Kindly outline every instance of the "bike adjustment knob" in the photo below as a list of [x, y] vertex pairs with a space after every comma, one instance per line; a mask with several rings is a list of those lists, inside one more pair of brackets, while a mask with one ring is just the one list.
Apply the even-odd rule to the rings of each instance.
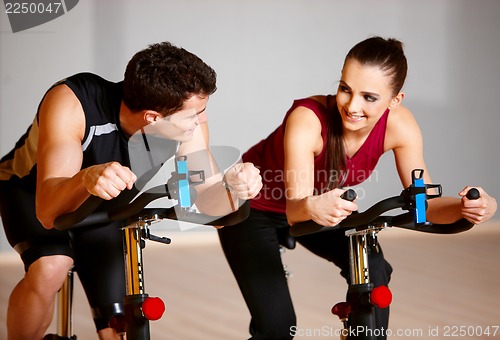
[[142, 304], [142, 311], [145, 318], [152, 321], [157, 320], [161, 318], [165, 310], [165, 305], [163, 301], [159, 298], [157, 297], [147, 297]]
[[370, 300], [372, 304], [379, 308], [386, 308], [391, 304], [392, 300], [392, 294], [388, 287], [383, 285], [376, 287], [371, 291], [370, 298]]
[[338, 316], [341, 321], [346, 320], [351, 312], [351, 307], [349, 303], [345, 302], [341, 302], [334, 305], [331, 310], [332, 314]]

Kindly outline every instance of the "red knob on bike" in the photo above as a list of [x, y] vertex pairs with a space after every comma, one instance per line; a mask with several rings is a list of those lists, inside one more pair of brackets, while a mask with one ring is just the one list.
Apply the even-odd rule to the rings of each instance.
[[376, 287], [372, 290], [370, 297], [370, 300], [372, 304], [379, 308], [386, 308], [391, 304], [392, 300], [392, 294], [388, 287], [383, 285]]
[[340, 320], [346, 320], [351, 312], [351, 307], [349, 303], [345, 302], [340, 302], [333, 306], [331, 310], [332, 314], [336, 315], [338, 316]]
[[157, 320], [161, 318], [165, 310], [165, 306], [163, 301], [160, 298], [156, 297], [147, 297], [142, 304], [142, 311], [145, 318], [149, 320]]

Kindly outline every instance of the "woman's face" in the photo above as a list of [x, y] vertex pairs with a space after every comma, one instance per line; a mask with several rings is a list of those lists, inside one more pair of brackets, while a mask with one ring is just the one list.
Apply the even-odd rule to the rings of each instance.
[[361, 65], [357, 60], [349, 59], [344, 66], [336, 97], [338, 109], [342, 117], [344, 125], [344, 129], [348, 131], [359, 131], [366, 128], [371, 129], [391, 104], [393, 97], [393, 91], [390, 85], [390, 79], [379, 67]]

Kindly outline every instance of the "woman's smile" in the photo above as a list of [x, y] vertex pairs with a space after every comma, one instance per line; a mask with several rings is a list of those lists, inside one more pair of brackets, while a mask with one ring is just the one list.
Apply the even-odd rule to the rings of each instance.
[[355, 122], [359, 122], [366, 119], [366, 116], [362, 114], [354, 113], [350, 113], [346, 111], [346, 118], [350, 121]]

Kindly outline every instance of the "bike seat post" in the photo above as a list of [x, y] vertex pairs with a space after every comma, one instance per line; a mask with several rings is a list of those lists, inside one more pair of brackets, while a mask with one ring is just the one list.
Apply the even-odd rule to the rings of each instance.
[[74, 272], [72, 267], [68, 272], [66, 279], [63, 285], [59, 291], [57, 297], [57, 301], [58, 305], [57, 310], [57, 335], [62, 338], [67, 339], [76, 339], [73, 334], [72, 325], [72, 310], [73, 294], [73, 290]]

